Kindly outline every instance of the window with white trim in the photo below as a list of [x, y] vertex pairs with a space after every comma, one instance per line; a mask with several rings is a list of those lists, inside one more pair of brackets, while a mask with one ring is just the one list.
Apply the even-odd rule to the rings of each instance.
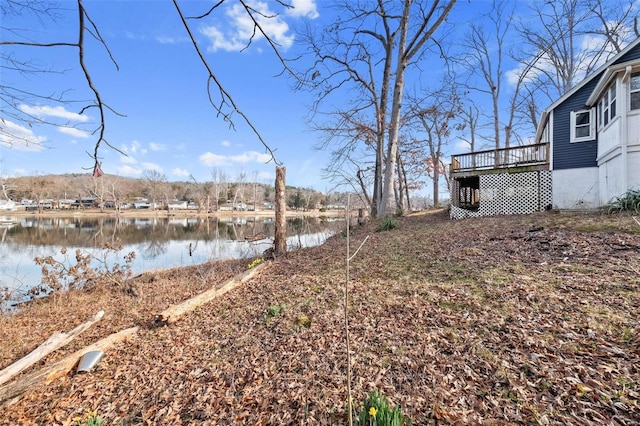
[[616, 83], [614, 82], [604, 94], [598, 104], [598, 123], [600, 127], [604, 127], [608, 125], [609, 122], [613, 120], [616, 115]]
[[630, 82], [630, 109], [632, 110], [636, 109], [640, 109], [640, 72], [631, 75]]
[[595, 139], [595, 119], [593, 109], [583, 110], [571, 112], [570, 119], [571, 131], [570, 138], [570, 142], [576, 142], [589, 141]]

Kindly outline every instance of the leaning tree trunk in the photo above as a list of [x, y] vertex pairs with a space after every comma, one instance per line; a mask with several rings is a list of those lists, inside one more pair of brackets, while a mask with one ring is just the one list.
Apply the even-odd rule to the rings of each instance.
[[284, 255], [286, 252], [286, 208], [285, 183], [286, 167], [276, 167], [275, 192], [275, 227], [274, 250], [274, 254], [276, 257]]

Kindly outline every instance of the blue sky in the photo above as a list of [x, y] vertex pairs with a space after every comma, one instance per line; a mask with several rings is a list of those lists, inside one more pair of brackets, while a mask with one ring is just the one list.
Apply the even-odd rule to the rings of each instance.
[[[234, 116], [235, 130], [217, 116], [209, 102], [206, 90], [207, 75], [170, 0], [94, 0], [83, 3], [99, 29], [120, 69], [116, 70], [103, 46], [94, 40], [88, 40], [85, 59], [94, 83], [107, 105], [126, 117], [107, 113], [107, 141], [127, 156], [103, 146], [99, 154], [105, 174], [140, 177], [148, 170], [156, 170], [172, 181], [194, 178], [199, 182], [210, 180], [213, 167], [223, 172], [232, 180], [244, 171], [247, 179], [268, 183], [274, 180], [274, 167], [260, 142], [238, 115]], [[307, 123], [312, 94], [293, 90], [292, 79], [281, 75], [282, 65], [264, 40], [256, 40], [244, 51], [250, 33], [235, 1], [229, 1], [205, 19], [190, 22], [191, 28], [210, 65], [222, 83], [287, 169], [287, 184], [300, 187], [311, 187], [323, 191], [334, 188], [332, 183], [322, 180], [322, 169], [330, 160], [330, 153], [314, 150], [323, 135], [311, 132]], [[38, 74], [7, 74], [0, 76], [3, 84], [76, 101], [62, 105], [36, 98], [15, 107], [37, 118], [54, 122], [54, 127], [13, 121], [2, 111], [8, 106], [0, 99], [0, 116], [5, 132], [0, 132], [0, 175], [9, 176], [44, 174], [80, 173], [90, 171], [94, 163], [87, 153], [92, 151], [97, 137], [90, 132], [96, 127], [97, 111], [93, 109], [78, 114], [93, 98], [78, 67], [77, 50], [71, 47], [15, 47], [16, 54], [54, 72]], [[294, 29], [306, 21], [323, 28], [332, 22], [330, 0], [288, 0], [295, 8], [286, 10], [276, 0], [251, 0], [252, 4], [268, 15], [277, 14], [277, 18], [263, 22], [264, 28], [281, 46], [282, 55], [291, 58], [300, 53]], [[75, 1], [62, 0], [57, 22], [44, 22], [27, 15], [2, 21], [2, 28], [19, 28], [18, 33], [0, 33], [0, 40], [27, 40], [44, 42], [77, 40], [77, 7]], [[463, 23], [480, 17], [492, 7], [489, 0], [460, 0], [449, 17], [447, 43], [458, 43], [469, 27]], [[442, 65], [437, 57], [429, 57], [427, 63], [417, 75], [420, 87], [437, 86]], [[179, 0], [185, 16], [201, 14], [210, 8], [214, 1]], [[518, 65], [503, 63], [505, 85], [501, 96], [508, 99], [513, 91], [511, 80]], [[518, 12], [516, 19], [527, 22], [527, 6], [539, 0], [525, 0], [514, 4]], [[446, 147], [447, 155], [468, 150], [468, 146], [459, 139]], [[505, 49], [519, 50], [517, 38], [508, 38]], [[488, 101], [476, 93], [479, 107]], [[349, 102], [347, 92], [335, 102]], [[22, 136], [19, 140], [7, 138], [6, 133]]]
[[[260, 142], [238, 115], [234, 117], [235, 131], [215, 113], [208, 100], [206, 90], [207, 74], [187, 36], [172, 3], [168, 1], [92, 1], [85, 4], [121, 69], [117, 71], [103, 48], [93, 40], [87, 46], [86, 61], [92, 77], [106, 104], [127, 117], [107, 116], [107, 141], [128, 155], [122, 155], [104, 146], [100, 152], [104, 173], [136, 177], [142, 176], [145, 170], [153, 169], [165, 174], [168, 180], [188, 180], [191, 175], [198, 181], [211, 180], [211, 168], [223, 170], [231, 180], [244, 170], [248, 179], [271, 182], [274, 176], [274, 167]], [[287, 184], [325, 190], [320, 174], [328, 155], [313, 149], [317, 137], [308, 131], [305, 122], [310, 95], [292, 90], [292, 80], [279, 75], [283, 67], [263, 40], [258, 40], [244, 52], [237, 51], [247, 43], [246, 33], [233, 9], [227, 8], [210, 19], [189, 22], [211, 66], [242, 112], [246, 114], [287, 170]], [[55, 122], [57, 126], [28, 125], [5, 121], [5, 125], [31, 142], [0, 140], [0, 166], [2, 174], [11, 176], [55, 173], [82, 173], [93, 164], [86, 152], [91, 151], [96, 139], [92, 132], [98, 112], [92, 109], [81, 115], [77, 114], [86, 103], [59, 105], [38, 101], [35, 106], [19, 106], [22, 110], [40, 118]], [[91, 99], [85, 82], [77, 67], [77, 50], [70, 47], [41, 48], [29, 47], [20, 50], [21, 55], [29, 56], [41, 66], [66, 72], [21, 77], [12, 75], [15, 81], [6, 81], [34, 91], [59, 94], [62, 90], [72, 89], [64, 95], [69, 99], [84, 100]], [[302, 18], [319, 19], [317, 5], [311, 0], [294, 1], [296, 9], [286, 11], [275, 2], [265, 3], [269, 10], [280, 14], [279, 18], [269, 22], [269, 30], [288, 56], [294, 49], [294, 25]], [[61, 20], [42, 29], [37, 21], [24, 16], [12, 23], [14, 27], [30, 28], [29, 37], [40, 42], [77, 40], [75, 2], [62, 2]], [[185, 16], [205, 12], [212, 3], [197, 1], [181, 1]], [[1, 39], [16, 39], [4, 34]]]

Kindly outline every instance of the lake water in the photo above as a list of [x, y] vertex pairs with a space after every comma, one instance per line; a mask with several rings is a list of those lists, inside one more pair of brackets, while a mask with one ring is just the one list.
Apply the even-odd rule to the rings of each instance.
[[[107, 262], [124, 264], [123, 256], [132, 251], [136, 252], [136, 258], [130, 266], [134, 274], [146, 271], [199, 264], [212, 260], [247, 258], [259, 256], [273, 244], [274, 218], [233, 217], [225, 218], [204, 218], [66, 217], [46, 218], [1, 216], [0, 221], [0, 291], [4, 289], [12, 293], [14, 301], [23, 299], [29, 290], [40, 283], [41, 267], [35, 264], [34, 258], [52, 256], [56, 261], [65, 262], [65, 258], [60, 252], [65, 246], [68, 250], [67, 257], [74, 261], [76, 248], [102, 259], [105, 244], [121, 243], [123, 249]], [[344, 227], [344, 219], [302, 217], [287, 219], [287, 244], [289, 250], [323, 244], [327, 238]]]

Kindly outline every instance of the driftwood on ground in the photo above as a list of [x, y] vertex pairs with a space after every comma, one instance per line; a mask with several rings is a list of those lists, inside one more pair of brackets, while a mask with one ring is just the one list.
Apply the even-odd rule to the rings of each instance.
[[27, 374], [14, 382], [0, 387], [0, 406], [10, 405], [18, 400], [20, 396], [32, 386], [43, 383], [47, 384], [60, 377], [68, 373], [85, 353], [98, 350], [104, 350], [117, 343], [125, 340], [133, 335], [138, 331], [138, 327], [132, 327], [110, 335], [93, 344], [81, 349], [62, 359], [37, 371]]
[[184, 315], [226, 293], [241, 285], [254, 276], [256, 272], [267, 264], [263, 263], [229, 280], [219, 288], [213, 288], [197, 295], [181, 303], [172, 306], [157, 315], [155, 319], [156, 323], [174, 323]]
[[58, 332], [54, 333], [43, 343], [27, 355], [0, 371], [0, 385], [4, 384], [16, 375], [37, 362], [52, 352], [64, 346], [70, 342], [78, 335], [89, 328], [103, 317], [104, 311], [100, 310], [92, 318], [74, 328], [68, 332]]

